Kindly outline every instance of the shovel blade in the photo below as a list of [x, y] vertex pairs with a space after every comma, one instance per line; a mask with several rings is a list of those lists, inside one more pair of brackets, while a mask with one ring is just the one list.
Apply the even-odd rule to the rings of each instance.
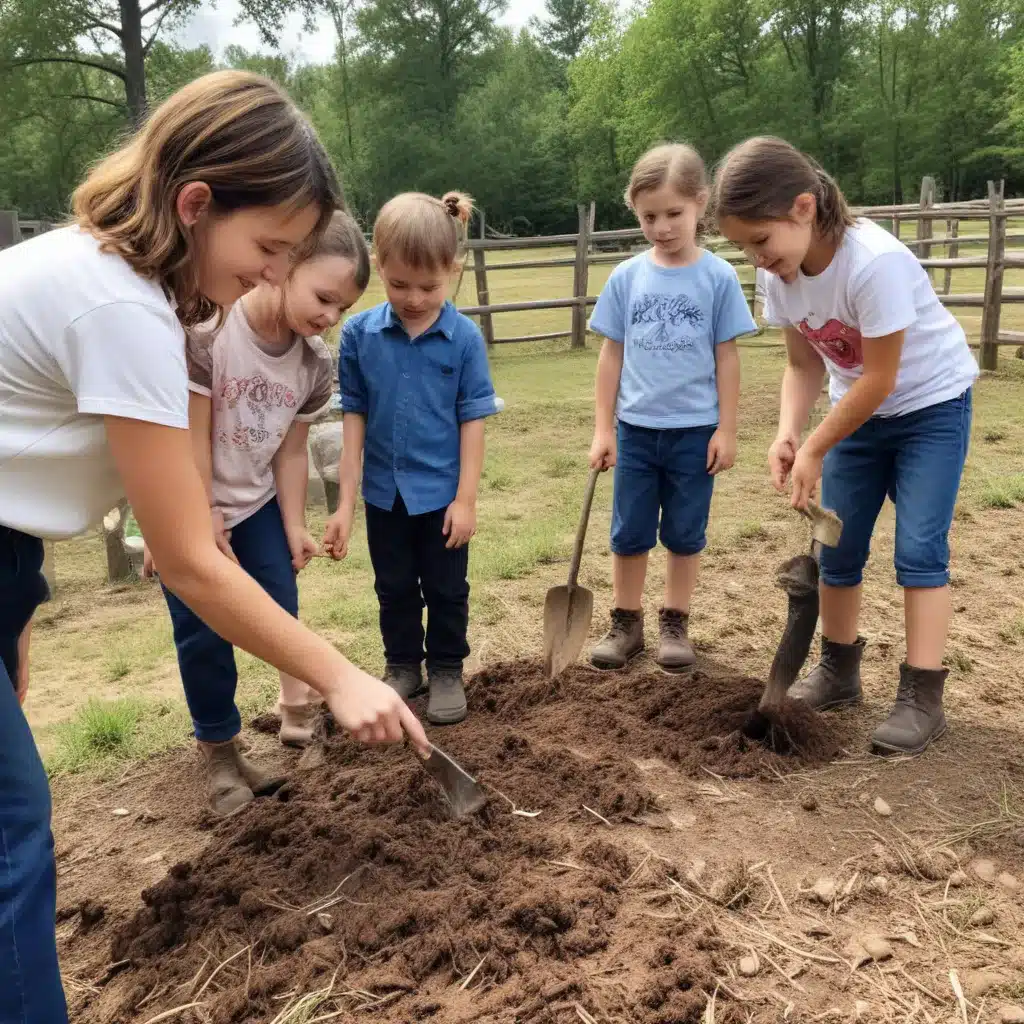
[[546, 595], [544, 614], [544, 659], [548, 678], [554, 678], [577, 660], [586, 642], [590, 628], [593, 610], [593, 594], [588, 588], [561, 586], [550, 589]]
[[483, 807], [487, 800], [486, 794], [473, 777], [471, 776], [444, 752], [431, 745], [431, 753], [424, 761], [424, 767], [440, 786], [452, 809], [454, 816], [459, 818], [475, 813]]

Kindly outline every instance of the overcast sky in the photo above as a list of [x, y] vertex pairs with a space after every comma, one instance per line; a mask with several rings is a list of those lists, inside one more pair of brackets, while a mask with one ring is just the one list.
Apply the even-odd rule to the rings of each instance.
[[[175, 36], [181, 44], [190, 47], [207, 44], [218, 57], [229, 43], [236, 43], [251, 51], [263, 50], [258, 34], [251, 24], [233, 25], [238, 9], [236, 0], [218, 0], [216, 6], [207, 5]], [[295, 17], [288, 22], [281, 41], [281, 50], [301, 62], [325, 63], [333, 59], [336, 39], [330, 19], [324, 19], [322, 30], [314, 33], [303, 33], [301, 18]], [[513, 0], [502, 22], [514, 26], [525, 25], [530, 17], [543, 12], [545, 0]]]

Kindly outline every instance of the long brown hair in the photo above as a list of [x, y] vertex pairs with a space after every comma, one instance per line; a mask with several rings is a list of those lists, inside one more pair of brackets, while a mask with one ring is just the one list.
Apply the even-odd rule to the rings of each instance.
[[179, 221], [175, 204], [180, 189], [189, 182], [202, 181], [211, 189], [214, 212], [227, 213], [250, 207], [286, 205], [297, 209], [311, 204], [320, 210], [319, 221], [310, 239], [313, 245], [335, 209], [343, 206], [339, 185], [327, 156], [311, 125], [280, 88], [266, 78], [244, 71], [219, 71], [200, 77], [172, 95], [152, 113], [144, 126], [126, 145], [99, 162], [73, 196], [74, 220], [102, 242], [104, 250], [120, 255], [141, 275], [156, 279], [175, 300], [179, 319], [186, 327], [208, 321], [218, 308], [199, 291], [193, 236]]
[[373, 235], [374, 251], [378, 266], [383, 266], [390, 257], [396, 257], [415, 269], [433, 271], [456, 269], [459, 262], [460, 248], [465, 238], [466, 228], [473, 209], [473, 199], [466, 194], [452, 191], [447, 193], [440, 199], [421, 193], [403, 193], [389, 200], [381, 209], [375, 223]]
[[728, 216], [747, 221], [787, 218], [797, 197], [805, 193], [812, 195], [816, 202], [816, 227], [820, 235], [839, 244], [847, 227], [856, 223], [844, 196], [836, 181], [812, 158], [780, 138], [768, 136], [750, 138], [732, 149], [724, 158], [717, 169], [714, 188], [714, 213], [719, 222]]

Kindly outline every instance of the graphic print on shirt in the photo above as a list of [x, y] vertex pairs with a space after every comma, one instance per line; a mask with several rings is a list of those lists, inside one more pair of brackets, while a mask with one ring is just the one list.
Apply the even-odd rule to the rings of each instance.
[[224, 446], [247, 451], [257, 449], [269, 441], [280, 442], [284, 435], [279, 429], [274, 436], [266, 427], [266, 417], [269, 410], [282, 407], [290, 409], [295, 408], [297, 401], [293, 389], [287, 385], [269, 381], [261, 372], [249, 377], [228, 377], [219, 388], [219, 404], [236, 413], [236, 420], [229, 431], [222, 428], [218, 430], [218, 442]]
[[705, 317], [700, 307], [686, 296], [652, 293], [642, 295], [632, 303], [629, 319], [631, 329], [631, 343], [640, 349], [650, 352], [679, 352], [696, 347], [700, 342], [699, 337], [690, 332], [687, 328], [698, 328], [703, 324]]
[[820, 328], [811, 328], [806, 317], [797, 326], [802, 335], [825, 357], [842, 369], [850, 370], [863, 366], [862, 336], [858, 330], [835, 318], [830, 319]]

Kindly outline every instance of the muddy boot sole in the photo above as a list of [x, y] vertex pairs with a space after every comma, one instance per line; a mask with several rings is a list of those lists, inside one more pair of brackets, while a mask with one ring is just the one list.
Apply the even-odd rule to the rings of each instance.
[[790, 698], [806, 704], [814, 710], [818, 712], [825, 712], [860, 705], [863, 701], [863, 694], [855, 696], [842, 698], [815, 705], [801, 698]]

